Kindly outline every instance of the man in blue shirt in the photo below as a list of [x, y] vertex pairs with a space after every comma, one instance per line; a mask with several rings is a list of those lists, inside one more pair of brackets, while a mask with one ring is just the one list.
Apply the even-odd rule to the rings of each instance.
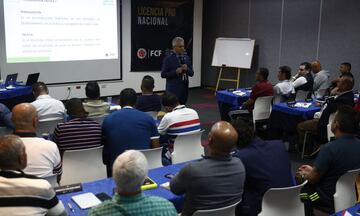
[[191, 78], [194, 74], [191, 64], [189, 56], [185, 55], [184, 39], [180, 37], [175, 37], [172, 42], [173, 49], [173, 53], [165, 58], [163, 62], [161, 73], [161, 77], [166, 79], [166, 91], [174, 94], [178, 97], [180, 104], [185, 105], [188, 97], [189, 75]]
[[117, 156], [124, 152], [125, 150], [134, 149], [140, 150], [141, 149], [146, 149], [159, 147], [159, 142], [158, 140], [159, 136], [156, 125], [152, 117], [149, 115], [133, 108], [136, 103], [136, 92], [130, 88], [123, 89], [120, 94], [120, 104], [122, 109], [112, 113], [104, 119], [102, 126], [103, 142], [104, 146], [103, 153], [103, 163], [107, 166], [108, 176], [111, 176], [111, 168], [113, 163]]
[[322, 146], [313, 166], [303, 164], [298, 170], [297, 177], [302, 180], [308, 180], [308, 184], [303, 188], [300, 196], [305, 205], [306, 215], [312, 215], [314, 209], [320, 210], [327, 213], [334, 213], [334, 202], [333, 198], [336, 188], [336, 183], [340, 177], [348, 171], [351, 170], [360, 168], [360, 159], [359, 155], [360, 149], [360, 140], [355, 137], [358, 127], [358, 122], [356, 117], [357, 113], [352, 107], [347, 105], [339, 107], [335, 115], [335, 118], [331, 125], [331, 129], [337, 139]]
[[269, 141], [265, 141], [259, 138], [255, 137], [253, 129], [244, 121], [239, 118], [232, 121], [232, 124], [237, 131], [238, 135], [237, 149], [233, 155], [234, 157], [238, 157], [244, 164], [246, 172], [246, 177], [244, 187], [243, 201], [237, 206], [236, 215], [247, 216], [257, 216], [261, 211], [261, 205], [263, 196], [266, 191], [271, 188], [277, 188], [293, 186], [293, 180], [290, 161], [286, 150], [283, 143], [277, 140]]
[[161, 99], [159, 95], [153, 93], [154, 85], [154, 81], [153, 77], [147, 75], [143, 77], [141, 87], [142, 94], [141, 95], [137, 97], [136, 109], [137, 109], [144, 112], [154, 112], [152, 111], [159, 112], [161, 109]]
[[14, 128], [13, 124], [11, 120], [12, 113], [11, 112], [4, 104], [0, 103], [0, 126], [4, 126], [8, 128], [12, 129]]

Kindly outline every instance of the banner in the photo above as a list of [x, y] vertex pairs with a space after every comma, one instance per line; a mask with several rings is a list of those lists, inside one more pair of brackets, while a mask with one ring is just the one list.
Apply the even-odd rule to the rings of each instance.
[[172, 48], [172, 39], [177, 36], [185, 38], [185, 48], [188, 55], [192, 58], [193, 25], [194, 0], [132, 0], [131, 31], [132, 48], [131, 49], [131, 71], [135, 72], [140, 71], [157, 71], [161, 70], [163, 58], [171, 52]]

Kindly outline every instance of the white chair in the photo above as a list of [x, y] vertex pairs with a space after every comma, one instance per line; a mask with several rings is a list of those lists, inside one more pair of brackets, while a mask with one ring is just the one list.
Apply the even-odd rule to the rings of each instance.
[[62, 123], [65, 121], [62, 119], [54, 119], [56, 120], [40, 121], [38, 122], [38, 126], [36, 130], [36, 133], [39, 135], [52, 134], [54, 131], [58, 123]]
[[328, 141], [331, 141], [331, 138], [334, 137], [335, 137], [335, 136], [331, 130], [331, 125], [335, 117], [335, 113], [332, 113], [329, 117], [327, 128], [327, 135]]
[[148, 169], [152, 169], [162, 167], [162, 147], [157, 148], [151, 149], [138, 150], [144, 154], [148, 162]]
[[43, 179], [48, 181], [52, 187], [56, 187], [59, 186], [57, 182], [58, 175], [57, 177], [57, 175], [53, 175], [53, 176], [44, 177]]
[[104, 120], [108, 115], [109, 114], [106, 114], [101, 116], [87, 117], [90, 119], [100, 124], [101, 126]]
[[12, 130], [6, 127], [0, 127], [0, 136], [2, 136], [12, 134]]
[[106, 168], [102, 161], [102, 154], [103, 146], [88, 149], [76, 150], [68, 150], [64, 152], [63, 159], [63, 172], [61, 180], [61, 185], [73, 184], [76, 183], [94, 181], [100, 179], [106, 178], [107, 176], [106, 172]]
[[273, 98], [273, 96], [263, 96], [265, 97], [260, 97], [255, 100], [253, 112], [253, 121], [254, 129], [256, 129], [256, 121], [268, 119], [270, 116], [272, 108], [272, 105], [271, 105]]
[[273, 99], [272, 103], [275, 104], [284, 102], [285, 100], [284, 96], [280, 95], [275, 95], [273, 98]]
[[356, 196], [355, 183], [357, 178], [360, 173], [360, 169], [355, 169], [357, 170], [351, 170], [346, 173], [339, 178], [336, 184], [336, 191], [334, 195], [334, 202], [335, 212], [337, 212], [350, 207], [356, 204], [357, 200], [356, 201]]
[[198, 210], [194, 212], [193, 216], [235, 216], [235, 212], [236, 206], [242, 201], [240, 201], [225, 207], [215, 209], [205, 210]]
[[325, 96], [327, 92], [327, 89], [320, 89], [315, 92], [314, 93], [314, 97], [317, 98], [321, 98]]
[[298, 90], [296, 93], [295, 101], [296, 99], [296, 101], [301, 100], [305, 100], [307, 97], [309, 93], [309, 91]]
[[281, 188], [271, 188], [264, 194], [262, 202], [262, 210], [259, 216], [301, 216], [305, 215], [304, 206], [299, 197], [301, 188], [308, 182], [306, 181], [301, 184], [296, 186]]
[[155, 120], [157, 120], [158, 112], [154, 111], [150, 111], [148, 112], [144, 112], [149, 115]]
[[203, 132], [203, 130], [201, 131], [195, 132], [184, 135], [178, 135], [175, 139], [174, 146], [174, 150], [171, 156], [172, 162], [174, 164], [192, 160], [199, 159], [204, 153], [204, 149], [202, 145], [201, 144], [201, 136]]

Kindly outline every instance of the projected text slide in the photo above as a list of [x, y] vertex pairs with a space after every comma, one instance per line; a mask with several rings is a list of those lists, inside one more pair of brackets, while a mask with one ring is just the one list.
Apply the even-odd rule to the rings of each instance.
[[106, 59], [118, 59], [118, 38], [117, 9], [116, 0], [4, 0], [5, 35], [7, 63], [40, 62], [63, 61], [87, 60]]

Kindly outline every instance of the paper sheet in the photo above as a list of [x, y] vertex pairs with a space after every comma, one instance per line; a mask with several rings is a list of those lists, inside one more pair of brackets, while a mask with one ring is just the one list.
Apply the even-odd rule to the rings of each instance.
[[97, 205], [101, 203], [101, 202], [93, 193], [89, 192], [90, 193], [86, 193], [78, 195], [72, 197], [72, 199], [81, 209], [85, 209], [90, 208]]

